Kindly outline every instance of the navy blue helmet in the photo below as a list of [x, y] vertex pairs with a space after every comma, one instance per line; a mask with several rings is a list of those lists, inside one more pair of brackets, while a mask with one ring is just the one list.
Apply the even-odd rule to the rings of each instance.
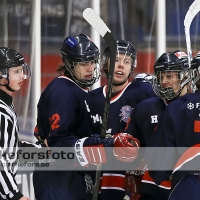
[[[191, 80], [189, 74], [189, 72], [188, 57], [186, 53], [179, 50], [175, 50], [177, 51], [164, 53], [159, 57], [154, 66], [154, 73], [155, 79], [153, 79], [153, 89], [157, 96], [164, 100], [168, 101], [173, 99], [179, 95], [182, 91], [185, 85]], [[172, 77], [172, 73], [176, 73], [178, 84], [175, 87], [179, 88], [175, 93], [174, 88], [175, 86], [170, 87], [167, 88], [162, 86], [161, 82], [162, 78], [162, 73], [167, 73], [167, 77]]]
[[[99, 66], [98, 68], [99, 61], [99, 57], [100, 55], [98, 47], [94, 44], [88, 36], [84, 34], [79, 34], [78, 36], [74, 36], [74, 37], [70, 36], [65, 38], [62, 45], [61, 50], [61, 57], [67, 71], [71, 77], [76, 83], [82, 87], [89, 87], [93, 85], [99, 79], [101, 67]], [[89, 62], [94, 60], [95, 64], [95, 70], [94, 70], [92, 79], [88, 80], [80, 79], [75, 76], [74, 72], [76, 64], [77, 64], [81, 62]]]
[[[129, 41], [121, 40], [117, 40], [117, 50], [116, 55], [120, 54], [124, 54], [126, 57], [126, 55], [131, 57], [132, 61], [131, 59], [131, 64], [132, 68], [130, 73], [129, 76], [130, 76], [137, 64], [137, 53], [134, 47]], [[103, 69], [107, 76], [108, 76], [108, 63], [110, 56], [110, 52], [109, 47], [106, 47], [104, 51], [102, 61]]]

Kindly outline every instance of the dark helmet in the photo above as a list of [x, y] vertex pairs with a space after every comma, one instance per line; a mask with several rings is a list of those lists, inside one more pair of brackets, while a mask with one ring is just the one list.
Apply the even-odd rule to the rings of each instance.
[[[82, 87], [88, 87], [92, 86], [95, 82], [97, 82], [100, 76], [100, 67], [97, 67], [97, 64], [99, 64], [99, 55], [100, 55], [98, 47], [94, 44], [88, 36], [84, 34], [79, 34], [78, 36], [72, 37], [70, 36], [65, 38], [61, 48], [61, 54], [62, 60], [65, 66], [67, 71], [71, 77], [76, 83]], [[83, 62], [89, 62], [94, 60], [95, 64], [95, 68], [93, 74], [93, 78], [90, 80], [79, 79], [75, 76], [74, 71], [74, 70], [76, 63]]]
[[[198, 89], [199, 91], [200, 89], [200, 50], [195, 56], [192, 61], [191, 64], [191, 68], [192, 80]], [[193, 87], [195, 87], [194, 84]], [[195, 90], [195, 88], [192, 89]]]
[[154, 76], [150, 74], [142, 73], [140, 74], [138, 74], [134, 77], [133, 82], [136, 81], [140, 82], [144, 82], [151, 83], [152, 84]]
[[0, 47], [0, 78], [8, 78], [9, 76], [8, 69], [11, 68], [19, 66], [21, 66], [23, 67], [24, 79], [29, 78], [30, 76], [30, 69], [24, 61], [24, 57], [18, 52], [13, 49], [12, 49], [5, 47]]
[[[164, 53], [159, 57], [154, 66], [154, 73], [155, 79], [153, 79], [153, 89], [157, 96], [164, 100], [168, 101], [173, 99], [179, 95], [182, 91], [185, 85], [190, 81], [189, 72], [188, 57], [186, 53], [179, 50], [177, 50], [173, 52]], [[179, 84], [180, 88], [176, 93], [172, 87], [168, 88], [163, 88], [161, 84], [161, 73], [163, 73], [164, 72], [170, 73], [173, 72], [177, 72], [177, 77], [179, 81]]]
[[[130, 73], [129, 76], [130, 76], [137, 64], [137, 53], [134, 47], [129, 41], [121, 40], [117, 40], [117, 50], [116, 54], [119, 55], [117, 54], [122, 54], [130, 56], [132, 58], [132, 62], [131, 64], [132, 68]], [[110, 52], [109, 47], [106, 47], [103, 54], [102, 63], [104, 71], [108, 77], [108, 61], [110, 56]]]

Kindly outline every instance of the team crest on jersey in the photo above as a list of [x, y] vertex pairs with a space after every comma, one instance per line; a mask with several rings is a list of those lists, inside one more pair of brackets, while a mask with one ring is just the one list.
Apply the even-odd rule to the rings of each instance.
[[131, 111], [134, 109], [130, 107], [132, 106], [127, 105], [125, 106], [123, 106], [120, 110], [121, 112], [119, 116], [121, 116], [122, 117], [120, 121], [120, 122], [123, 121], [127, 123], [130, 117]]

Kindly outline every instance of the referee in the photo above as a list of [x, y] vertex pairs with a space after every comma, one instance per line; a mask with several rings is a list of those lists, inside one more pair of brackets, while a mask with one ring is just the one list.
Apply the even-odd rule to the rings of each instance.
[[20, 142], [18, 139], [18, 134], [19, 132], [17, 118], [12, 101], [12, 96], [14, 92], [20, 90], [21, 87], [24, 80], [30, 77], [30, 70], [28, 66], [24, 62], [23, 56], [16, 51], [12, 49], [5, 47], [0, 47], [0, 200], [6, 199], [13, 200], [30, 200], [29, 198], [24, 196], [19, 190], [17, 184], [15, 180], [15, 175], [17, 171], [19, 161], [17, 154], [19, 147], [25, 147], [30, 146], [40, 148], [42, 145], [36, 145], [24, 142]]

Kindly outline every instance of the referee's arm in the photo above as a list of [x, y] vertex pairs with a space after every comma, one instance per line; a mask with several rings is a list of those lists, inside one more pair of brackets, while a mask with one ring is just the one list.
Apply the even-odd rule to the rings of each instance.
[[[21, 192], [19, 190], [15, 179], [15, 175], [18, 167], [16, 164], [15, 167], [9, 167], [16, 162], [17, 162], [17, 156], [14, 152], [18, 144], [17, 128], [13, 126], [12, 120], [10, 120], [9, 116], [4, 115], [0, 113], [0, 164], [0, 199], [5, 199], [18, 200], [23, 196]], [[10, 157], [9, 156], [8, 152], [12, 152], [14, 156]], [[12, 148], [7, 148], [10, 147]]]

